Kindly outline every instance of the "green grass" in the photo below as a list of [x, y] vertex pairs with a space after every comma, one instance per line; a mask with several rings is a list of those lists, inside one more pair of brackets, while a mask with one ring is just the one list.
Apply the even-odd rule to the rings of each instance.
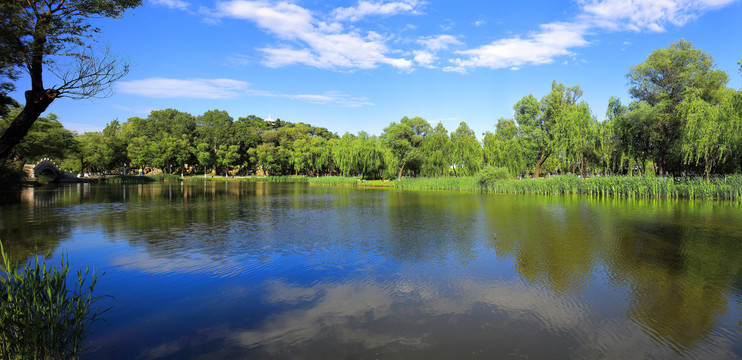
[[483, 190], [476, 177], [454, 177], [428, 178], [422, 177], [420, 178], [406, 178], [394, 182], [394, 186], [396, 189], [407, 190], [443, 190], [466, 191], [478, 191]]
[[179, 175], [173, 174], [158, 174], [154, 175], [120, 175], [113, 177], [107, 178], [103, 181], [110, 183], [133, 184], [139, 184], [156, 182], [169, 181], [180, 181], [181, 179]]
[[331, 176], [325, 176], [321, 177], [308, 177], [307, 182], [311, 185], [339, 186], [356, 186], [360, 182], [358, 178], [349, 177]]
[[[742, 200], [742, 175], [734, 175], [712, 178], [708, 184], [704, 178], [680, 178], [645, 176], [616, 176], [594, 177], [583, 179], [573, 175], [555, 176], [550, 178], [530, 179], [499, 179], [502, 175], [497, 173], [497, 169], [491, 169], [492, 174], [482, 174], [478, 176], [464, 177], [421, 178], [406, 178], [399, 181], [363, 180], [352, 177], [327, 176], [321, 177], [286, 176], [248, 177], [231, 178], [194, 176], [181, 179], [187, 182], [222, 181], [279, 182], [307, 183], [311, 185], [369, 187], [391, 187], [401, 190], [481, 191], [494, 193], [515, 194], [562, 195], [575, 194], [597, 196], [631, 198], [678, 198], [699, 199]], [[142, 183], [158, 181], [182, 180], [176, 175], [137, 176], [127, 175], [109, 179], [108, 182], [135, 183]]]
[[258, 182], [295, 182], [306, 183], [307, 181], [305, 177], [299, 176], [276, 176], [254, 177], [212, 177], [194, 176], [189, 177], [185, 177], [182, 181], [189, 182], [197, 183], [204, 182], [223, 182], [227, 181]]
[[492, 179], [485, 181], [478, 177], [410, 178], [394, 182], [394, 188], [402, 190], [431, 190], [480, 191], [493, 193], [512, 194], [562, 195], [575, 194], [608, 197], [635, 198], [676, 198], [699, 199], [742, 200], [742, 175], [735, 175], [711, 179], [707, 184], [705, 178], [680, 178], [645, 176], [630, 177], [622, 176], [593, 177], [585, 179], [570, 175], [556, 177], [536, 179]]
[[70, 269], [68, 261], [63, 257], [58, 267], [51, 266], [38, 256], [29, 264], [22, 266], [11, 262], [0, 241], [0, 252], [2, 258], [0, 284], [0, 341], [0, 359], [77, 359], [83, 351], [83, 340], [90, 333], [89, 325], [100, 320], [100, 316], [104, 311], [96, 304], [101, 297], [94, 297], [92, 293], [99, 277], [95, 269], [91, 272], [89, 268], [77, 271], [76, 282], [67, 282]]
[[597, 196], [631, 198], [676, 198], [699, 199], [742, 200], [742, 176], [738, 175], [716, 178], [707, 184], [704, 178], [682, 178], [676, 179], [669, 177], [640, 176], [634, 177], [618, 176], [594, 177], [583, 179], [576, 176], [568, 175], [543, 179], [499, 180], [488, 182], [482, 187], [482, 191], [497, 193], [524, 194], [556, 195], [579, 194]]

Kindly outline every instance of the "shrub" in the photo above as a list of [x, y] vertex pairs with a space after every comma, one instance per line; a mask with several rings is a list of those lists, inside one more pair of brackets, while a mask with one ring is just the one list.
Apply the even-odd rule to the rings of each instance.
[[476, 174], [476, 178], [481, 187], [486, 189], [488, 185], [492, 183], [497, 180], [504, 180], [512, 178], [508, 169], [504, 167], [495, 167], [488, 165], [481, 170]]
[[27, 179], [27, 175], [23, 168], [23, 162], [12, 162], [0, 161], [0, 184], [7, 189], [13, 188], [17, 188], [21, 186], [23, 180]]

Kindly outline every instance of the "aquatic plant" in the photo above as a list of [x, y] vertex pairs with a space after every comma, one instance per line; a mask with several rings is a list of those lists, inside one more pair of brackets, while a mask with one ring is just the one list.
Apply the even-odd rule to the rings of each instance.
[[102, 319], [101, 314], [108, 310], [96, 305], [103, 296], [92, 296], [93, 291], [100, 276], [95, 269], [76, 270], [76, 282], [68, 282], [68, 277], [73, 278], [74, 272], [70, 277], [70, 267], [67, 258], [63, 256], [58, 267], [48, 265], [44, 259], [38, 256], [22, 267], [12, 262], [0, 242], [0, 253], [2, 258], [0, 282], [0, 325], [0, 359], [77, 359], [83, 351], [83, 340], [90, 332], [90, 325]]

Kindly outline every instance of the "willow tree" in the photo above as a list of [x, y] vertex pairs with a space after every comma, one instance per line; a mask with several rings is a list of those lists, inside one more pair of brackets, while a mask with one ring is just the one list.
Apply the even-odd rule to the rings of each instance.
[[423, 176], [436, 177], [444, 176], [449, 168], [450, 164], [450, 141], [448, 132], [443, 125], [439, 122], [423, 141], [422, 145], [424, 156], [424, 161], [422, 167]]
[[654, 50], [645, 61], [632, 67], [627, 75], [629, 80], [631, 96], [637, 101], [646, 104], [652, 108], [651, 129], [653, 134], [651, 155], [660, 175], [672, 168], [671, 164], [680, 162], [682, 132], [685, 120], [681, 113], [680, 105], [689, 94], [694, 94], [698, 99], [715, 104], [720, 91], [723, 91], [728, 80], [727, 74], [717, 68], [711, 56], [701, 50], [693, 48], [692, 43], [681, 40], [667, 48]]
[[[109, 95], [112, 83], [128, 73], [128, 64], [112, 55], [108, 49], [95, 50], [91, 43], [99, 29], [90, 23], [90, 19], [103, 17], [118, 18], [126, 10], [140, 5], [142, 0], [3, 0], [0, 4], [0, 68], [11, 80], [20, 70], [27, 74], [30, 87], [25, 93], [25, 104], [22, 111], [16, 116], [0, 139], [0, 159], [8, 158], [14, 146], [20, 142], [40, 115], [58, 98], [84, 99]], [[50, 74], [56, 79], [47, 81]]]
[[577, 104], [571, 104], [565, 108], [560, 115], [560, 119], [555, 125], [555, 145], [566, 160], [579, 169], [580, 176], [584, 178], [588, 160], [594, 156], [598, 148], [598, 124], [596, 119], [592, 115], [588, 105], [584, 101]]
[[451, 161], [455, 176], [471, 176], [481, 169], [483, 159], [482, 146], [476, 138], [474, 131], [470, 129], [466, 123], [462, 121], [456, 131], [452, 132], [450, 137]]
[[713, 104], [695, 95], [691, 95], [684, 100], [680, 107], [680, 111], [685, 123], [682, 148], [684, 163], [698, 165], [702, 161], [707, 182], [714, 167], [721, 163], [729, 156], [740, 139], [740, 133], [742, 126], [736, 97], [740, 95], [735, 91], [728, 88], [719, 104]]
[[539, 103], [532, 94], [524, 97], [514, 105], [515, 117], [519, 125], [520, 132], [524, 139], [524, 149], [535, 165], [533, 177], [538, 179], [543, 163], [554, 154], [559, 155], [563, 142], [559, 137], [558, 133], [566, 127], [560, 124], [568, 120], [582, 94], [579, 86], [567, 87], [553, 80], [551, 92], [543, 97]]
[[517, 176], [527, 170], [525, 160], [522, 149], [522, 139], [519, 135], [518, 127], [513, 119], [509, 119], [499, 118], [496, 127], [496, 132], [494, 133], [487, 131], [484, 136], [483, 143], [483, 148], [485, 164], [496, 167], [507, 167], [512, 175]]

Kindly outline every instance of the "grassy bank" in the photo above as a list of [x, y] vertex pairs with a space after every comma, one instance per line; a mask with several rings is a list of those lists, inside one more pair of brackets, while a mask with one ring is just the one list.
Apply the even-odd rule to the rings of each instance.
[[594, 177], [583, 179], [573, 175], [558, 176], [538, 179], [504, 180], [492, 180], [481, 183], [477, 177], [411, 178], [403, 179], [399, 181], [361, 180], [357, 178], [329, 176], [325, 177], [277, 176], [259, 177], [243, 177], [233, 178], [196, 176], [181, 178], [175, 175], [135, 176], [128, 175], [109, 179], [108, 182], [128, 183], [143, 183], [159, 181], [182, 181], [187, 182], [222, 181], [275, 182], [294, 182], [325, 186], [380, 187], [408, 190], [484, 191], [489, 193], [555, 195], [578, 194], [596, 196], [634, 198], [678, 198], [699, 199], [742, 200], [742, 175], [735, 175], [713, 178], [708, 184], [704, 178], [680, 178], [645, 176], [616, 176]]
[[596, 196], [633, 198], [678, 198], [699, 199], [742, 200], [742, 175], [736, 175], [711, 179], [708, 184], [704, 178], [680, 178], [645, 176], [638, 177], [617, 176], [593, 177], [584, 179], [571, 175], [547, 178], [514, 180], [494, 180], [483, 183], [478, 182], [475, 177], [445, 178], [436, 179], [430, 178], [405, 179], [395, 183], [395, 188], [409, 190], [450, 190], [481, 191], [493, 193], [554, 195], [577, 194]]

